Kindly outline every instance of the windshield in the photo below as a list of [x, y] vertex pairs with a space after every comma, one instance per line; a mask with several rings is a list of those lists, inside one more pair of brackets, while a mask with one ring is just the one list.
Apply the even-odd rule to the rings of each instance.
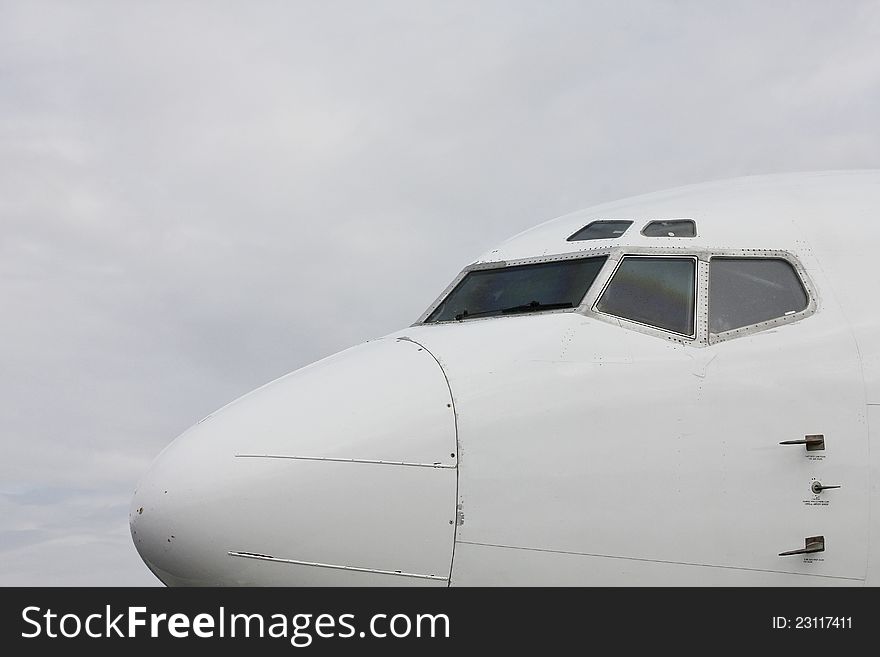
[[538, 312], [579, 306], [608, 257], [602, 256], [528, 265], [513, 266], [471, 271], [461, 281], [426, 319], [426, 323], [492, 316]]

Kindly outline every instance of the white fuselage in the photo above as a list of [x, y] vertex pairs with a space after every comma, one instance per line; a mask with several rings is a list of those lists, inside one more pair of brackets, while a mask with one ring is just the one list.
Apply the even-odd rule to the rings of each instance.
[[[873, 250], [880, 242], [875, 216], [880, 205], [880, 171], [754, 177], [682, 188], [595, 207], [551, 221], [511, 239], [470, 265], [415, 325], [332, 356], [272, 382], [203, 419], [164, 450], [137, 488], [131, 511], [132, 538], [146, 563], [166, 584], [227, 585], [874, 585], [880, 582], [880, 319]], [[470, 271], [558, 261], [586, 256], [607, 258], [585, 297], [574, 308], [426, 323], [432, 312]], [[694, 333], [687, 337], [601, 312], [598, 303], [624, 257], [693, 257], [696, 273]], [[708, 323], [712, 258], [785, 258], [810, 297], [805, 308], [750, 327], [714, 334]], [[633, 227], [616, 238], [567, 242], [567, 238], [593, 220], [632, 220]], [[697, 227], [696, 237], [646, 237], [639, 231], [651, 221], [689, 217]], [[779, 444], [822, 435], [824, 450]], [[822, 536], [824, 550], [780, 557]]]

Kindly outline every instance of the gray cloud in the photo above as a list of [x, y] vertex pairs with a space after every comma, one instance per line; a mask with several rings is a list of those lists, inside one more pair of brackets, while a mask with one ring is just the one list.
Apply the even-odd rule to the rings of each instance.
[[194, 421], [255, 386], [334, 351], [411, 323], [461, 267], [498, 241], [551, 217], [618, 197], [703, 180], [761, 172], [880, 166], [880, 9], [875, 2], [670, 2], [450, 2], [74, 3], [4, 2], [0, 7], [0, 326], [0, 436], [4, 457], [0, 463], [0, 584], [155, 584], [130, 545], [126, 505], [137, 480], [163, 445]]

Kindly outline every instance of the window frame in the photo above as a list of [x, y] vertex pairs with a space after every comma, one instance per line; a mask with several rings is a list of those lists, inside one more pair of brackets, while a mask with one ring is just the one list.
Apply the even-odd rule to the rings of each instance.
[[[707, 291], [705, 323], [706, 321], [708, 345], [712, 345], [736, 338], [745, 336], [779, 326], [799, 321], [815, 313], [818, 308], [817, 295], [805, 268], [793, 254], [784, 251], [732, 249], [733, 250], [714, 250], [706, 254]], [[708, 327], [709, 315], [708, 305], [711, 288], [710, 266], [712, 258], [737, 259], [756, 259], [783, 260], [791, 266], [807, 297], [807, 303], [804, 309], [794, 313], [718, 333], [710, 332]]]
[[[654, 219], [650, 220], [644, 225], [640, 231], [640, 235], [649, 239], [693, 239], [699, 236], [696, 219], [687, 217], [672, 217], [674, 218], [662, 219]], [[688, 222], [693, 225], [694, 233], [693, 235], [672, 236], [666, 235], [647, 235], [645, 232], [649, 227], [655, 224], [666, 222]]]
[[[599, 316], [611, 318], [616, 322], [623, 322], [627, 325], [633, 325], [661, 333], [665, 335], [670, 335], [689, 342], [697, 341], [700, 336], [700, 315], [698, 311], [700, 303], [700, 279], [701, 269], [699, 265], [700, 261], [698, 255], [687, 252], [675, 253], [634, 253], [631, 248], [622, 253], [616, 262], [613, 270], [605, 281], [591, 308], [592, 312]], [[693, 333], [689, 334], [681, 333], [603, 311], [599, 309], [599, 303], [624, 262], [627, 258], [638, 259], [661, 259], [692, 260], [694, 264], [693, 271], [694, 292], [693, 321]]]
[[434, 321], [430, 323], [426, 321], [447, 297], [469, 273], [475, 271], [499, 269], [535, 264], [602, 257], [606, 260], [578, 306], [573, 307], [525, 313], [517, 313], [468, 318], [467, 323], [492, 320], [528, 317], [541, 315], [583, 312], [588, 309], [595, 294], [594, 290], [605, 280], [609, 266], [612, 261], [612, 248], [607, 247], [588, 249], [557, 255], [506, 261], [476, 262], [464, 268], [435, 300], [413, 325], [436, 326], [462, 323], [457, 320]]
[[[586, 224], [566, 238], [566, 242], [590, 242], [600, 240], [614, 240], [619, 239], [631, 229], [635, 221], [636, 220], [622, 219], [596, 219]], [[627, 225], [625, 229], [618, 235], [610, 237], [583, 239], [574, 239], [574, 237], [594, 224], [605, 224], [608, 223], [626, 223]]]
[[[452, 320], [427, 324], [424, 322], [470, 271], [584, 258], [607, 256], [606, 261], [579, 306], [531, 313], [469, 318], [468, 323], [568, 313], [576, 313], [632, 331], [693, 347], [705, 347], [799, 321], [815, 313], [819, 306], [819, 295], [806, 269], [797, 256], [787, 251], [763, 249], [709, 249], [675, 245], [649, 246], [605, 245], [561, 254], [504, 261], [478, 261], [464, 268], [411, 326], [438, 326], [460, 323]], [[595, 307], [621, 262], [626, 256], [669, 257], [688, 257], [696, 259], [696, 285], [695, 326], [696, 336], [687, 336], [598, 311]], [[709, 334], [708, 321], [709, 310], [710, 262], [713, 257], [768, 258], [785, 260], [793, 267], [808, 297], [807, 307], [797, 313], [717, 334]]]

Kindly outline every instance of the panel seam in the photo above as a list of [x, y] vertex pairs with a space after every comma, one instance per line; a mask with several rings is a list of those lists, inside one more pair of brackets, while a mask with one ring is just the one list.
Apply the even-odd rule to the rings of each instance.
[[246, 552], [242, 551], [228, 551], [227, 556], [242, 558], [288, 564], [330, 569], [369, 573], [440, 581], [448, 581], [449, 578], [430, 574], [408, 573], [409, 572], [387, 570], [346, 565], [332, 564], [291, 559], [276, 557], [259, 553]]
[[234, 458], [250, 458], [279, 459], [311, 461], [340, 462], [398, 466], [438, 469], [452, 469], [456, 467], [454, 464], [444, 464], [439, 462], [431, 463], [423, 463], [379, 460], [333, 457], [317, 457], [290, 455], [266, 454], [234, 454]]
[[446, 382], [452, 406], [456, 447], [456, 456], [455, 471], [456, 475], [455, 498], [455, 503], [453, 511], [453, 518], [454, 528], [451, 557], [448, 578], [446, 578], [447, 586], [451, 586], [452, 582], [452, 577], [455, 555], [455, 546], [458, 541], [459, 527], [459, 507], [460, 501], [459, 492], [460, 488], [459, 483], [460, 479], [461, 447], [459, 438], [458, 415], [455, 399], [448, 376], [439, 359], [423, 344], [409, 337], [404, 336], [397, 338], [399, 340], [408, 341], [424, 349], [436, 362]]
[[702, 563], [632, 557], [551, 549], [517, 546], [469, 541], [457, 541], [462, 544], [514, 550], [581, 556], [664, 564], [713, 568], [757, 572], [762, 572], [825, 578], [831, 579], [864, 582], [864, 578], [839, 576], [810, 573], [800, 573], [788, 571]]

